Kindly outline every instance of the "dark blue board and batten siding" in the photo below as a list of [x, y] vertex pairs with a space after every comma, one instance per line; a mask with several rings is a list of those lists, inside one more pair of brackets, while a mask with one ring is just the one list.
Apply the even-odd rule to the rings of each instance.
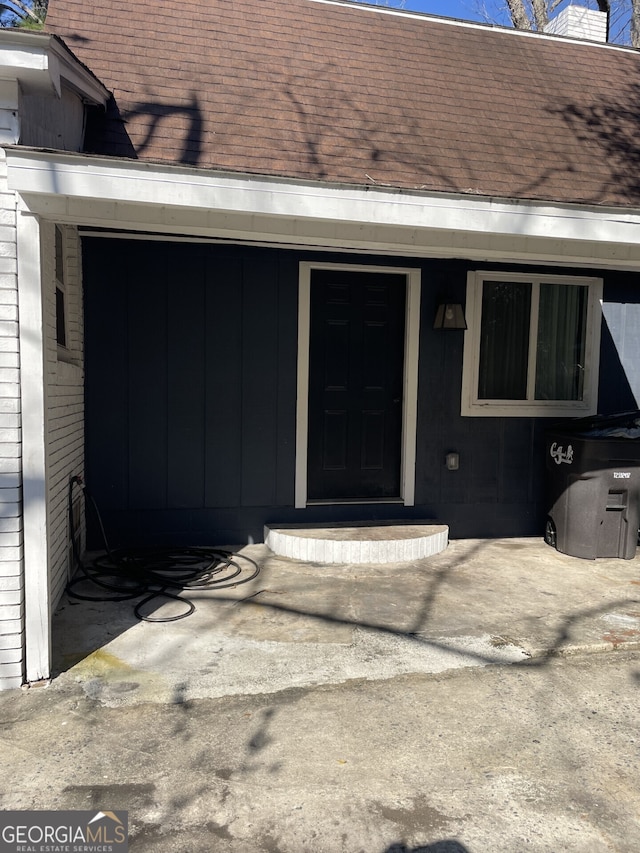
[[[264, 522], [360, 520], [380, 518], [435, 518], [449, 524], [454, 537], [540, 534], [544, 518], [542, 454], [545, 420], [524, 418], [462, 418], [460, 408], [463, 332], [436, 332], [432, 328], [438, 294], [464, 302], [467, 270], [480, 266], [469, 262], [317, 254], [274, 249], [87, 237], [83, 241], [86, 336], [86, 419], [87, 484], [102, 513], [112, 544], [193, 543], [239, 543], [261, 540]], [[422, 268], [422, 297], [415, 508], [397, 504], [294, 507], [297, 343], [298, 265], [301, 260]], [[623, 371], [624, 358], [613, 343], [616, 333], [603, 338], [603, 370]], [[612, 285], [617, 300], [629, 303], [636, 277], [617, 275]], [[606, 411], [631, 392], [623, 377], [616, 375], [617, 393], [607, 383]], [[443, 459], [449, 450], [460, 453], [460, 471], [448, 472]], [[90, 546], [99, 546], [94, 526]], [[637, 338], [627, 333], [630, 348]]]

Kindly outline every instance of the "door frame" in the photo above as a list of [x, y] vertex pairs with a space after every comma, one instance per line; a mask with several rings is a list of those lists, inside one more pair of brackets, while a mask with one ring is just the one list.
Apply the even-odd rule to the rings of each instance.
[[[382, 273], [405, 276], [406, 290], [405, 324], [400, 479], [400, 502], [406, 506], [413, 506], [415, 501], [415, 472], [417, 425], [418, 359], [419, 351], [421, 278], [421, 269], [415, 268], [320, 262], [299, 262], [299, 269], [296, 434], [295, 497], [295, 508], [305, 508], [309, 503], [307, 491], [309, 366], [311, 277], [313, 270], [333, 269], [348, 272], [361, 272]], [[314, 504], [371, 503], [394, 503], [398, 500], [384, 498], [379, 500], [347, 501], [342, 500], [313, 501]]]

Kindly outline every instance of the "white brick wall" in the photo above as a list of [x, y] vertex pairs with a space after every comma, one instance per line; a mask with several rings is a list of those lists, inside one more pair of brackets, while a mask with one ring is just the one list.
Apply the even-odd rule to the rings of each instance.
[[[66, 293], [67, 347], [64, 351], [56, 343], [55, 284], [55, 226], [44, 222], [40, 228], [43, 247], [43, 279], [45, 283], [46, 362], [48, 417], [48, 475], [50, 596], [52, 611], [59, 602], [71, 573], [68, 503], [69, 480], [73, 476], [84, 476], [84, 388], [82, 296], [79, 237], [75, 228], [62, 226]], [[74, 499], [81, 499], [81, 490], [74, 486]], [[84, 543], [84, 529], [80, 532]]]
[[24, 593], [20, 407], [17, 274], [16, 253], [16, 196], [6, 188], [6, 170], [4, 156], [0, 151], [0, 689], [20, 686], [24, 677]]

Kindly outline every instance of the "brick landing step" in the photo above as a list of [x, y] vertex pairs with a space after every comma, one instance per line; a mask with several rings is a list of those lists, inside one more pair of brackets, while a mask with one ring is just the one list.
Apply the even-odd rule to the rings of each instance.
[[356, 523], [352, 522], [330, 526], [314, 525], [298, 525], [264, 526], [264, 542], [276, 555], [302, 561], [332, 564], [381, 564], [412, 561], [435, 555], [446, 549], [448, 542], [448, 526], [426, 522], [399, 523], [395, 522]]

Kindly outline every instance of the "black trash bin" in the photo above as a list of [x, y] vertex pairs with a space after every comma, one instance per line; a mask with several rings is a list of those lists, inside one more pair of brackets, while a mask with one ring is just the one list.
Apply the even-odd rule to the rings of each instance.
[[631, 560], [636, 554], [640, 521], [640, 410], [613, 416], [584, 418], [551, 427], [546, 433], [546, 479], [548, 515], [545, 531], [545, 541], [563, 553], [582, 558], [615, 557]]

